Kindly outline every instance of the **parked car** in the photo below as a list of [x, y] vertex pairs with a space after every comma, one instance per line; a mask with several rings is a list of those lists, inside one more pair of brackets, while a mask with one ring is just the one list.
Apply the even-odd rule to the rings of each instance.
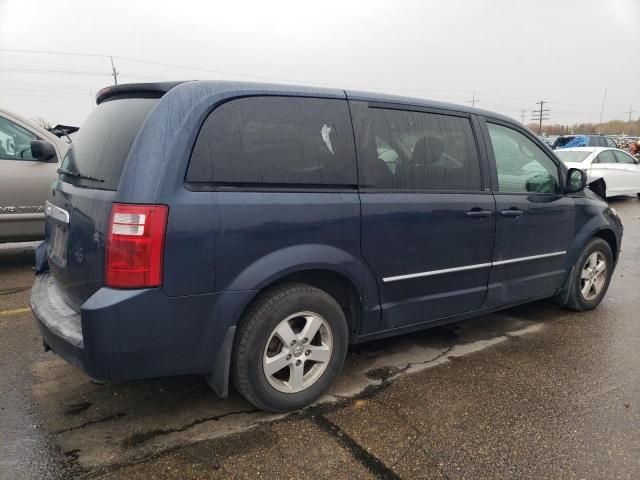
[[51, 184], [57, 177], [56, 170], [68, 147], [66, 143], [51, 133], [8, 111], [0, 109], [0, 242], [39, 240], [44, 237], [44, 206]]
[[625, 195], [640, 195], [640, 166], [637, 160], [623, 150], [617, 149], [597, 147], [583, 147], [558, 150], [555, 154], [570, 168], [579, 168], [588, 172], [589, 180], [601, 178], [605, 181], [606, 197]]
[[341, 369], [348, 345], [470, 318], [521, 303], [551, 297], [570, 308], [583, 311], [597, 306], [605, 294], [620, 251], [622, 224], [615, 211], [585, 187], [585, 171], [566, 168], [530, 131], [504, 116], [470, 108], [424, 100], [346, 91], [247, 83], [199, 81], [114, 86], [99, 92], [95, 109], [78, 132], [47, 200], [46, 254], [37, 262], [31, 304], [46, 346], [96, 379], [116, 381], [170, 375], [203, 374], [215, 392], [225, 397], [230, 381], [253, 405], [277, 412], [307, 406], [327, 389]]
[[602, 147], [617, 148], [616, 142], [608, 136], [602, 135], [588, 134], [590, 135], [564, 135], [556, 138], [553, 143], [553, 148], [556, 149], [580, 147], [586, 146], [593, 147]]
[[538, 136], [538, 138], [542, 143], [546, 145], [550, 148], [553, 148], [553, 143], [549, 137], [542, 136]]

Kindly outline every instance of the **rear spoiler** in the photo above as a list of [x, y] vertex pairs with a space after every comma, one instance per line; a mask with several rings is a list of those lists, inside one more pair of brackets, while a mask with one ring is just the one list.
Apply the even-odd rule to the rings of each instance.
[[59, 137], [68, 136], [69, 134], [77, 132], [79, 129], [79, 127], [64, 125], [58, 124], [53, 127], [46, 129], [55, 135]]
[[178, 81], [176, 82], [138, 83], [115, 85], [109, 86], [99, 90], [96, 96], [96, 104], [100, 104], [106, 101], [124, 98], [159, 98], [173, 88], [187, 81]]

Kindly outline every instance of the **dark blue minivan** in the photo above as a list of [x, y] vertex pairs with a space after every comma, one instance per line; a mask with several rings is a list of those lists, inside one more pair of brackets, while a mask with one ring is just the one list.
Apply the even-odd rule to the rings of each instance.
[[230, 382], [255, 406], [274, 411], [297, 409], [315, 400], [339, 373], [350, 344], [452, 322], [526, 302], [551, 297], [574, 310], [594, 309], [604, 297], [618, 257], [623, 227], [617, 213], [586, 187], [586, 173], [565, 167], [532, 133], [513, 120], [489, 112], [425, 100], [335, 90], [217, 81], [117, 85], [98, 92], [97, 106], [81, 128], [61, 166], [46, 203], [46, 239], [39, 256], [31, 302], [46, 347], [96, 379], [117, 381], [171, 375], [202, 374], [216, 393], [226, 396]]

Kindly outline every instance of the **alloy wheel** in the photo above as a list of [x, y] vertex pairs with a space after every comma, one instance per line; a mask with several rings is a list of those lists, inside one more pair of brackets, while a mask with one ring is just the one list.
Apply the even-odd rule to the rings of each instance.
[[263, 371], [270, 385], [277, 390], [284, 393], [295, 393], [305, 390], [317, 381], [325, 371], [332, 355], [333, 338], [330, 326], [326, 320], [319, 314], [307, 311], [302, 311], [289, 316], [283, 320], [275, 327], [268, 340], [263, 355]]
[[581, 293], [584, 299], [588, 301], [591, 301], [599, 295], [604, 287], [607, 279], [607, 263], [606, 258], [603, 253], [595, 250], [587, 259], [582, 269], [581, 276]]

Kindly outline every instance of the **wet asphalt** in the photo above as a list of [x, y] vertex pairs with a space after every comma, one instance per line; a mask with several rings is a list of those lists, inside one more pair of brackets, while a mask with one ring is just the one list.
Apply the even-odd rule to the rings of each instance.
[[640, 479], [640, 266], [640, 200], [622, 199], [611, 202], [625, 221], [625, 233], [621, 257], [608, 293], [600, 308], [588, 313], [573, 313], [548, 302], [538, 302], [460, 323], [351, 348], [343, 375], [319, 404], [286, 417], [256, 411], [235, 393], [225, 400], [217, 398], [199, 377], [159, 379], [116, 385], [98, 385], [51, 353], [44, 353], [28, 305], [33, 248], [30, 244], [0, 246], [0, 479], [95, 478], [99, 479], [340, 478], [391, 478], [477, 479], [481, 478]]

